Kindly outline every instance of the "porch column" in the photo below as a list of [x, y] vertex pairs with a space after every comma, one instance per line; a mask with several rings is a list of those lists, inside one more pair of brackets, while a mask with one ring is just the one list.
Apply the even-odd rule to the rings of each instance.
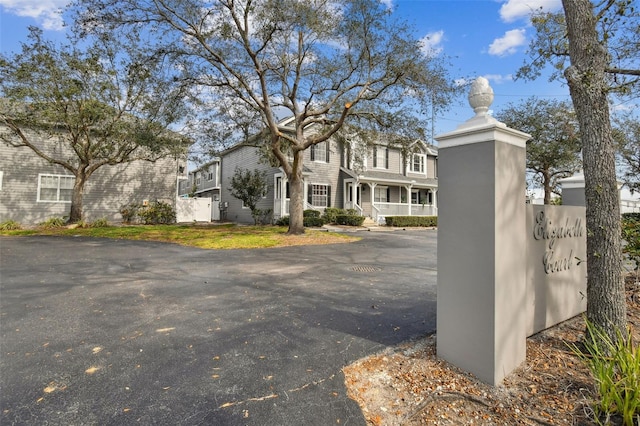
[[407, 208], [408, 212], [407, 215], [410, 216], [412, 215], [411, 200], [412, 192], [411, 194], [412, 186], [413, 185], [405, 185], [404, 188], [405, 189], [407, 193], [406, 200], [407, 204]]
[[378, 217], [376, 210], [376, 207], [374, 203], [375, 196], [374, 191], [375, 193], [375, 187], [378, 185], [375, 183], [368, 183], [368, 185], [370, 189], [370, 193], [369, 198], [370, 196], [371, 213], [371, 217], [375, 220], [377, 221]]
[[432, 212], [436, 217], [438, 214], [438, 189], [431, 189], [432, 195]]
[[439, 191], [442, 195], [438, 226], [437, 355], [476, 375], [479, 379], [492, 385], [497, 385], [515, 368], [525, 360], [527, 319], [526, 284], [526, 272], [525, 157], [525, 144], [530, 135], [511, 129], [486, 114], [493, 100], [493, 92], [486, 79], [478, 78], [471, 87], [469, 102], [477, 114], [452, 132], [436, 136], [439, 143]]

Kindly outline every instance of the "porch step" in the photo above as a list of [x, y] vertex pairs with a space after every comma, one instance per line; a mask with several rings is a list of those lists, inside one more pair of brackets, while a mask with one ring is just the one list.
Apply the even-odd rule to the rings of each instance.
[[367, 227], [370, 226], [376, 226], [378, 225], [376, 221], [375, 221], [370, 217], [366, 217], [362, 225], [363, 226]]

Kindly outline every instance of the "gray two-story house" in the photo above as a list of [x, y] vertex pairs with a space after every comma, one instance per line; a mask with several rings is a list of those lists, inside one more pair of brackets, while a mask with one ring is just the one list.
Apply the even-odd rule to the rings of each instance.
[[[313, 146], [305, 151], [303, 175], [305, 183], [304, 209], [313, 209], [321, 211], [328, 207], [355, 209], [359, 214], [370, 218], [378, 223], [383, 223], [386, 216], [399, 215], [437, 216], [437, 148], [418, 140], [408, 146], [398, 147], [388, 143], [381, 137], [377, 144], [366, 146], [361, 142], [340, 143], [332, 139]], [[271, 210], [273, 221], [289, 214], [289, 188], [286, 176], [282, 169], [271, 165], [264, 161], [262, 151], [250, 142], [236, 145], [220, 153], [219, 157], [190, 173], [188, 181], [181, 184], [181, 194], [200, 196], [207, 194], [215, 201], [219, 194], [221, 218], [240, 223], [253, 223], [250, 210], [230, 194], [229, 183], [237, 168], [266, 171], [270, 188], [256, 207], [263, 210]], [[214, 177], [216, 193], [206, 186], [204, 178], [213, 171], [220, 174]]]

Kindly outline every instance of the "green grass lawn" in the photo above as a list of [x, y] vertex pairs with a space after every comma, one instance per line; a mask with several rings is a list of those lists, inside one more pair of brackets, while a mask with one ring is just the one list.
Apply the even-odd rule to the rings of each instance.
[[43, 235], [62, 236], [84, 236], [106, 238], [154, 241], [166, 242], [207, 249], [238, 249], [280, 247], [285, 246], [325, 244], [346, 243], [356, 241], [360, 238], [342, 234], [309, 230], [302, 235], [287, 235], [287, 228], [274, 226], [240, 226], [232, 224], [218, 225], [189, 225], [152, 225], [114, 226], [90, 228], [77, 228], [59, 227], [47, 229], [42, 228], [19, 230], [12, 230], [0, 231], [0, 235], [15, 236]]

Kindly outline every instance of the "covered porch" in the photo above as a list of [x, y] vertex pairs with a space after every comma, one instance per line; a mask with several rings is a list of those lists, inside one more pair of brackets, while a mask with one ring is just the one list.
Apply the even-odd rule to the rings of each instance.
[[355, 209], [361, 215], [370, 217], [377, 223], [384, 224], [386, 216], [438, 216], [437, 189], [437, 179], [368, 179], [360, 177], [344, 180], [344, 205], [346, 209]]

